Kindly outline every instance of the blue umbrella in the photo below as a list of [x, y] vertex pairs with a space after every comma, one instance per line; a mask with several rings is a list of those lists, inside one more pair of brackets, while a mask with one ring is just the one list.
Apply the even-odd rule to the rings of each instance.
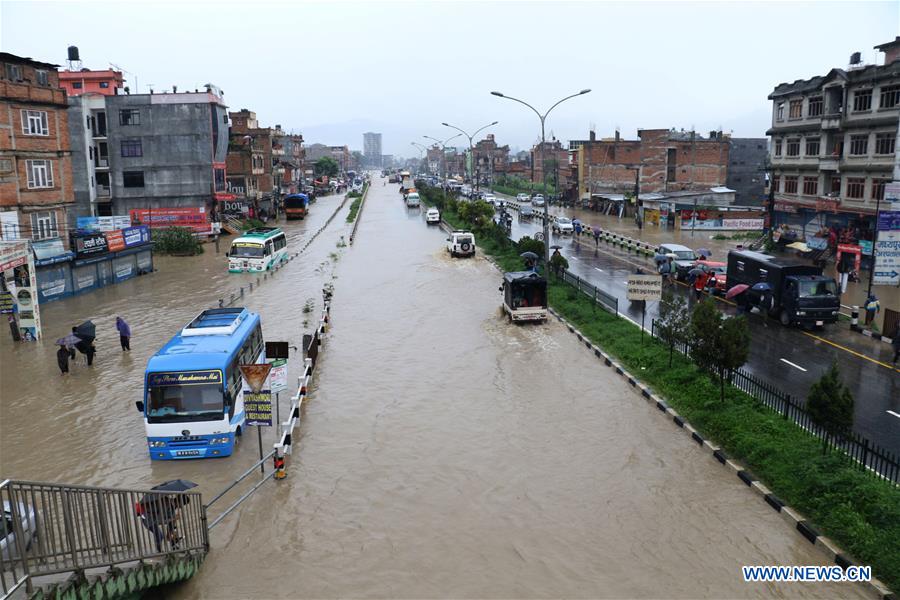
[[668, 256], [665, 254], [656, 254], [654, 257], [654, 261], [658, 263], [662, 262], [666, 262], [668, 260]]
[[712, 253], [709, 249], [705, 248], [700, 248], [695, 251], [696, 254], [704, 256], [708, 258], [713, 255], [712, 254]]
[[765, 282], [760, 282], [753, 285], [751, 289], [755, 291], [763, 292], [766, 291], [771, 291], [771, 285]]

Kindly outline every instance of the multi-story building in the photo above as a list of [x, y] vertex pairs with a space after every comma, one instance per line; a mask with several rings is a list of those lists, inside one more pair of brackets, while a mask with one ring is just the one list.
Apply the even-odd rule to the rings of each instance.
[[863, 65], [857, 53], [853, 55], [848, 68], [833, 68], [825, 75], [778, 85], [768, 97], [772, 102], [772, 126], [767, 132], [771, 139], [772, 183], [774, 187], [774, 224], [787, 223], [802, 228], [807, 236], [830, 225], [853, 231], [857, 240], [872, 240], [877, 202], [884, 198], [885, 186], [892, 181], [894, 165], [898, 160], [897, 136], [900, 113], [900, 35], [894, 41], [874, 47], [885, 54], [884, 65]]
[[[283, 155], [277, 160], [284, 170], [284, 172], [281, 183], [281, 190], [283, 194], [295, 193], [300, 191], [300, 187], [303, 182], [303, 168], [305, 156], [305, 149], [303, 146], [303, 137], [299, 134], [284, 134], [275, 141], [283, 147]], [[276, 126], [276, 130], [280, 129], [280, 126]]]
[[341, 172], [349, 169], [353, 163], [350, 151], [348, 146], [331, 146], [315, 143], [306, 147], [306, 157], [307, 163], [311, 165], [323, 157], [327, 157], [331, 158], [337, 162]]
[[[553, 139], [542, 143], [538, 142], [531, 150], [531, 164], [533, 168], [532, 182], [538, 183], [545, 181], [549, 184], [558, 184], [560, 189], [566, 189], [571, 172], [569, 157], [569, 151], [559, 140]], [[546, 167], [548, 171], [546, 180], [543, 172]]]
[[366, 160], [366, 166], [374, 168], [382, 168], [382, 133], [367, 132], [363, 134], [364, 140], [363, 154]]
[[212, 85], [204, 91], [124, 95], [84, 94], [69, 100], [69, 133], [73, 150], [73, 169], [79, 214], [90, 216], [127, 215], [152, 227], [190, 223], [197, 232], [210, 231], [209, 217], [216, 212], [216, 195], [227, 192], [225, 174], [228, 131], [226, 107], [218, 90]]
[[285, 134], [278, 125], [274, 128], [260, 127], [255, 112], [244, 108], [237, 112], [232, 112], [228, 115], [231, 121], [228, 155], [227, 172], [230, 183], [230, 193], [238, 197], [230, 199], [226, 205], [228, 212], [241, 212], [255, 217], [262, 209], [271, 215], [281, 193], [281, 184], [286, 168], [279, 162], [285, 155], [283, 143], [279, 142]]
[[496, 142], [494, 134], [487, 134], [485, 138], [477, 142], [474, 147], [474, 168], [480, 183], [490, 185], [493, 181], [495, 175], [498, 174], [506, 173], [509, 163], [509, 145], [499, 146]]
[[59, 72], [60, 85], [66, 92], [69, 98], [85, 94], [118, 95], [124, 84], [123, 72], [113, 70], [105, 70], [97, 71], [84, 68], [77, 71], [64, 70]]
[[726, 187], [734, 190], [735, 196], [735, 204], [746, 206], [762, 206], [766, 198], [766, 180], [768, 149], [768, 138], [738, 138], [726, 137], [730, 145], [728, 154], [729, 160], [725, 183]]
[[0, 52], [0, 237], [4, 240], [29, 239], [34, 241], [61, 240], [63, 248], [68, 246], [68, 231], [74, 222], [71, 213], [74, 202], [72, 165], [68, 130], [69, 118], [65, 91], [60, 87], [57, 65]]

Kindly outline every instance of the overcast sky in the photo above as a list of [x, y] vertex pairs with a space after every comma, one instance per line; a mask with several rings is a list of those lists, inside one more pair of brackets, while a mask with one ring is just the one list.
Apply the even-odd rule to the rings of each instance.
[[501, 123], [492, 129], [499, 142], [526, 149], [540, 136], [539, 120], [526, 107], [488, 94], [493, 89], [521, 98], [543, 110], [562, 97], [586, 87], [594, 91], [558, 106], [548, 119], [548, 131], [564, 141], [586, 138], [592, 125], [602, 138], [620, 127], [623, 137], [634, 138], [637, 128], [692, 128], [704, 132], [721, 127], [739, 137], [762, 137], [769, 123], [770, 105], [766, 97], [778, 83], [826, 73], [831, 67], [845, 67], [852, 52], [860, 50], [867, 63], [881, 59], [872, 46], [892, 40], [900, 31], [900, 2], [614, 3], [513, 2], [320, 3], [202, 2], [196, 3], [2, 2], [0, 6], [0, 46], [4, 51], [64, 65], [67, 45], [78, 45], [85, 68], [102, 69], [113, 63], [124, 68], [131, 90], [194, 89], [210, 81], [223, 89], [230, 110], [255, 110], [262, 124], [302, 132], [309, 143], [345, 144], [361, 150], [363, 131], [383, 132], [383, 153], [408, 156], [417, 154], [410, 142], [454, 133], [440, 124], [444, 120], [470, 130], [495, 120]]

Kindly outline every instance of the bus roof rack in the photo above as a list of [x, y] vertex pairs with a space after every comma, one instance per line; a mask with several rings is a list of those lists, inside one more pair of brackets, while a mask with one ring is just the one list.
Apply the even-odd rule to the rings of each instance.
[[276, 227], [257, 227], [247, 231], [242, 234], [244, 237], [251, 236], [261, 236], [265, 237], [277, 232], [280, 232], [280, 228]]
[[182, 330], [182, 336], [215, 335], [232, 335], [249, 313], [244, 307], [234, 307], [232, 308], [216, 308], [204, 310], [187, 325]]

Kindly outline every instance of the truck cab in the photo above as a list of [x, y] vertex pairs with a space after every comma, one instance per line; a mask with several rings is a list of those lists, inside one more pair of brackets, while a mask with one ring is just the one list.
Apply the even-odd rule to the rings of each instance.
[[759, 283], [767, 283], [771, 291], [766, 302], [764, 293], [752, 290], [746, 292], [753, 304], [760, 305], [784, 325], [822, 326], [837, 321], [840, 309], [840, 297], [836, 282], [831, 278], [823, 275], [821, 268], [800, 262], [751, 251], [730, 251], [728, 256], [727, 279], [729, 288], [741, 283], [752, 287]]

